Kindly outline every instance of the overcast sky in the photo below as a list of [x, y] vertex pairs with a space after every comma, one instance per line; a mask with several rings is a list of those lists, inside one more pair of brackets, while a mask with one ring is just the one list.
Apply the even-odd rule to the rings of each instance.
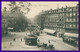
[[[24, 16], [27, 16], [27, 18], [31, 19], [35, 17], [37, 14], [43, 10], [48, 10], [52, 8], [52, 9], [56, 9], [57, 7], [61, 8], [62, 7], [66, 7], [66, 5], [69, 6], [75, 6], [79, 3], [78, 2], [74, 2], [68, 1], [70, 2], [29, 2], [33, 5], [29, 8], [31, 9], [29, 13]], [[2, 2], [2, 10], [6, 5], [7, 7], [8, 9], [9, 7], [7, 4], [10, 2]]]

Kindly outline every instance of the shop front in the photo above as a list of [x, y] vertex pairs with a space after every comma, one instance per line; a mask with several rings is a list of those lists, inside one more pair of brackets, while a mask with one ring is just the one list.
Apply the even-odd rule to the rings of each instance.
[[47, 29], [43, 29], [44, 32], [48, 34], [48, 35], [57, 36], [57, 34], [55, 30]]

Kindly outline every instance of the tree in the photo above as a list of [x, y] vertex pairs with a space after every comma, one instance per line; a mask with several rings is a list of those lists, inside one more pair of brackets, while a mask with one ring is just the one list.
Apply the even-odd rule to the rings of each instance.
[[[4, 17], [8, 17], [7, 21], [8, 19], [8, 27], [12, 27], [13, 29], [13, 31], [17, 31], [22, 30], [20, 31], [25, 31], [26, 28], [28, 24], [27, 19], [24, 15], [25, 15], [26, 13], [27, 15], [30, 10], [30, 8], [28, 8], [32, 5], [29, 3], [28, 2], [26, 6], [25, 4], [27, 3], [25, 2], [26, 3], [22, 2], [18, 2], [12, 1], [14, 2], [10, 2], [10, 4], [7, 4], [11, 7], [9, 9], [11, 10], [4, 12], [4, 13]], [[25, 8], [24, 9], [24, 10], [21, 9]], [[23, 11], [27, 10], [26, 11], [26, 12]], [[7, 13], [7, 16], [5, 16], [6, 15]], [[5, 9], [6, 9], [6, 8], [5, 7]], [[10, 18], [11, 18], [11, 19], [10, 20]], [[13, 18], [13, 19], [12, 20], [12, 18]]]

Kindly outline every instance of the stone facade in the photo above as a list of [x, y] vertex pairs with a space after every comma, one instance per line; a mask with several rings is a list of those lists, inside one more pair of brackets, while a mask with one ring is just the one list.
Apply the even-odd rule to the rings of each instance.
[[[59, 33], [59, 34], [64, 34], [65, 32], [78, 33], [78, 26], [80, 25], [78, 23], [79, 20], [78, 20], [79, 12], [78, 12], [78, 5], [75, 6], [73, 7], [68, 7], [66, 6], [65, 8], [62, 7], [62, 8], [58, 8], [53, 10], [53, 9], [50, 9], [51, 10], [43, 11], [41, 13], [43, 13], [39, 16], [41, 18], [37, 20], [41, 20], [41, 23], [45, 25], [41, 25], [44, 26], [44, 28], [53, 29], [53, 30], [56, 30], [57, 33]], [[44, 18], [44, 19], [43, 19]], [[43, 20], [43, 21], [42, 21]]]

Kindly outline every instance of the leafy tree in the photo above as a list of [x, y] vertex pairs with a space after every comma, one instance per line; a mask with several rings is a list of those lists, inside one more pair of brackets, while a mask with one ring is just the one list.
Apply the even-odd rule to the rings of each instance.
[[[13, 29], [13, 31], [25, 31], [26, 28], [28, 24], [27, 18], [25, 16], [26, 13], [27, 15], [30, 10], [30, 8], [29, 8], [31, 5], [31, 3], [25, 2], [18, 2], [12, 1], [14, 2], [10, 2], [8, 5], [10, 6], [9, 11], [6, 11], [6, 8], [8, 7], [4, 7], [4, 10], [2, 15], [7, 18], [8, 22], [8, 27], [12, 27]], [[24, 9], [24, 10], [23, 11], [23, 9]], [[25, 11], [27, 12], [24, 12]]]

